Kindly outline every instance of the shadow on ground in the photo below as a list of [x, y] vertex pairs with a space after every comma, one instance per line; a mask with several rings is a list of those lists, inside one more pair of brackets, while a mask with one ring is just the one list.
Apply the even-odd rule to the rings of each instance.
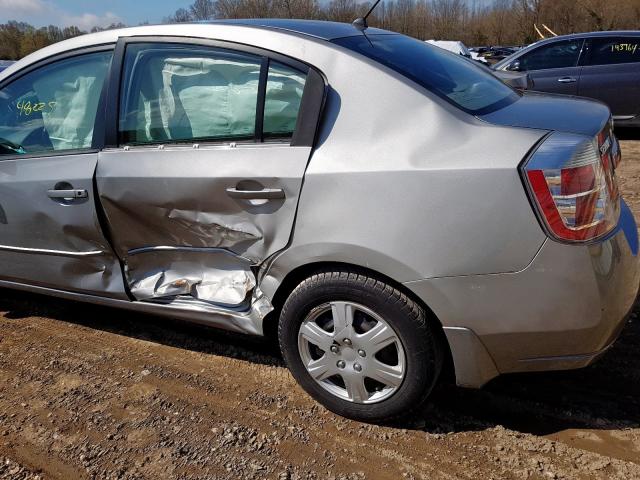
[[615, 134], [619, 140], [640, 140], [640, 128], [621, 128], [619, 127], [615, 129]]
[[[395, 426], [438, 433], [482, 430], [498, 425], [512, 430], [539, 435], [546, 435], [569, 429], [606, 429], [637, 428], [640, 424], [640, 322], [637, 316], [640, 311], [638, 306], [617, 343], [598, 363], [584, 369], [573, 371], [507, 375], [494, 380], [482, 390], [469, 390], [444, 385], [437, 389], [431, 401], [412, 418]], [[261, 338], [246, 336], [154, 316], [83, 304], [31, 294], [0, 289], [0, 309], [8, 319], [18, 319], [37, 316], [50, 318], [112, 333], [202, 353], [229, 357], [267, 365], [285, 366], [274, 343]]]
[[261, 337], [240, 334], [164, 317], [60, 299], [41, 295], [9, 290], [0, 288], [0, 311], [5, 312], [3, 316], [8, 319], [18, 319], [30, 317], [44, 317], [75, 324], [111, 333], [201, 353], [216, 355], [222, 355], [269, 365], [284, 366], [277, 345]]

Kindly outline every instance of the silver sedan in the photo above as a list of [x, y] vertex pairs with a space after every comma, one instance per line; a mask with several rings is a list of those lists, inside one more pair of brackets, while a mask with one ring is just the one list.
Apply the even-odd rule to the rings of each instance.
[[179, 318], [249, 334], [277, 336], [286, 362], [305, 391], [338, 414], [367, 421], [386, 421], [409, 413], [427, 398], [444, 370], [450, 368], [458, 385], [477, 388], [502, 373], [575, 368], [589, 364], [613, 344], [636, 297], [639, 283], [637, 228], [617, 186], [616, 170], [621, 158], [607, 106], [584, 99], [516, 92], [481, 67], [428, 44], [388, 31], [317, 21], [255, 20], [203, 24], [137, 27], [82, 36], [39, 50], [0, 73], [0, 286]]

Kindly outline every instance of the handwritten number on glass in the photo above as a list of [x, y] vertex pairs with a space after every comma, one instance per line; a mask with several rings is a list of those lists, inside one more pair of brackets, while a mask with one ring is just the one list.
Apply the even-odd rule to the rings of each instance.
[[19, 101], [16, 105], [19, 112], [19, 116], [29, 116], [35, 113], [42, 112], [46, 113], [50, 113], [54, 111], [56, 106], [57, 102], [53, 101], [47, 102], [43, 102]]
[[629, 53], [632, 55], [634, 55], [638, 49], [639, 44], [625, 43], [618, 43], [620, 44], [615, 44], [611, 45], [611, 51], [614, 53], [618, 52], [623, 53]]

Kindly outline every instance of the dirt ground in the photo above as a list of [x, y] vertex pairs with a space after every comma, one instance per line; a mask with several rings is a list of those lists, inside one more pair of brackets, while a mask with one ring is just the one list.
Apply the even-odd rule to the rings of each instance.
[[[409, 422], [391, 427], [372, 426], [339, 418], [316, 404], [298, 387], [271, 346], [261, 341], [154, 317], [62, 301], [0, 289], [0, 479], [75, 478], [322, 479], [362, 480], [367, 479], [640, 479], [640, 307], [632, 317], [617, 344], [596, 364], [581, 371], [505, 376], [479, 391], [442, 387], [428, 405]], [[620, 174], [624, 195], [640, 219], [640, 141], [623, 132], [623, 163]]]

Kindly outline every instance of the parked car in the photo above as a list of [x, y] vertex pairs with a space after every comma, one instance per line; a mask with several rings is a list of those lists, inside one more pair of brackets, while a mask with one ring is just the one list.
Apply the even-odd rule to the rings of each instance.
[[317, 21], [255, 19], [110, 30], [70, 39], [37, 51], [0, 73], [0, 286], [162, 315], [256, 335], [277, 333], [282, 353], [295, 378], [309, 394], [335, 413], [362, 420], [381, 421], [408, 414], [427, 398], [446, 367], [452, 369], [458, 386], [479, 387], [502, 373], [578, 368], [593, 362], [614, 342], [636, 297], [639, 281], [637, 228], [633, 216], [620, 195], [614, 174], [621, 155], [606, 106], [590, 100], [517, 93], [474, 63], [417, 40], [383, 30]]
[[516, 52], [520, 50], [521, 47], [510, 47], [492, 46], [479, 49], [477, 53], [485, 59], [489, 63], [494, 64], [512, 55]]
[[486, 59], [475, 52], [468, 49], [464, 43], [460, 41], [427, 40], [427, 42], [431, 44], [446, 50], [463, 56], [478, 62], [483, 63], [487, 63]]
[[14, 63], [13, 61], [1, 60], [0, 61], [0, 72], [1, 72], [7, 68], [12, 64]]
[[513, 88], [520, 90], [524, 90], [533, 88], [533, 83], [531, 78], [525, 73], [506, 71], [499, 71], [491, 69], [486, 61], [476, 53], [470, 52], [462, 42], [456, 41], [445, 41], [427, 40], [426, 42], [450, 52], [461, 56], [471, 61], [476, 61], [505, 83]]
[[533, 81], [530, 76], [525, 73], [527, 72], [522, 73], [518, 72], [492, 71], [493, 74], [502, 81], [513, 88], [521, 91], [533, 89], [534, 85]]
[[491, 47], [487, 46], [482, 46], [484, 47], [470, 47], [469, 50], [478, 54], [479, 55], [484, 55], [490, 51]]
[[640, 31], [613, 31], [577, 34], [550, 38], [536, 43], [495, 65], [495, 70], [526, 72], [533, 78], [536, 90], [552, 93], [583, 96], [599, 100], [607, 104], [612, 111], [616, 125], [640, 127], [640, 35]]

